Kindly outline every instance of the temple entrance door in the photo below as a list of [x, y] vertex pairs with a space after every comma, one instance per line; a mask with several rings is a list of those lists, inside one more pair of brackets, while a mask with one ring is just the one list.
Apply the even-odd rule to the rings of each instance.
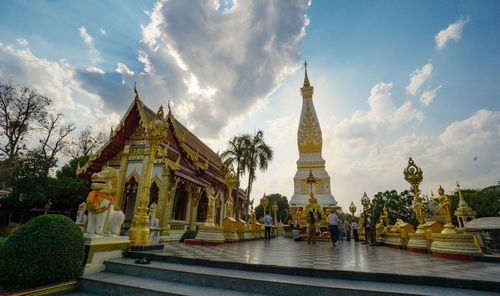
[[184, 221], [186, 216], [186, 204], [188, 197], [188, 196], [187, 192], [182, 184], [179, 184], [179, 188], [177, 188], [174, 199], [173, 211], [173, 215], [172, 216], [174, 220], [177, 220]]
[[137, 193], [137, 189], [138, 185], [135, 179], [136, 178], [131, 178], [128, 183], [126, 183], [125, 187], [125, 191], [124, 195], [125, 197], [123, 200], [122, 208], [124, 212], [125, 216], [125, 220], [122, 227], [124, 231], [128, 230], [130, 228], [131, 224], [134, 214], [135, 205]]
[[149, 208], [153, 202], [157, 204], [158, 207], [158, 195], [159, 189], [156, 183], [157, 182], [153, 182], [150, 188], [149, 197], [149, 201], [148, 210]]
[[216, 203], [215, 216], [215, 223], [216, 225], [220, 225], [221, 219], [221, 203], [220, 199], [217, 199]]
[[208, 200], [206, 196], [206, 192], [203, 192], [201, 197], [198, 203], [197, 213], [197, 217], [196, 221], [199, 222], [205, 222], [207, 215]]

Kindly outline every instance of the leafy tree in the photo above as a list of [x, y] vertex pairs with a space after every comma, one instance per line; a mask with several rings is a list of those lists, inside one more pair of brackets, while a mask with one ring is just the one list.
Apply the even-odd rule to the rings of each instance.
[[[249, 145], [250, 137], [247, 133], [242, 135], [233, 137], [228, 143], [228, 149], [221, 154], [221, 158], [223, 163], [223, 170], [227, 170], [230, 165], [236, 165], [236, 169], [237, 183], [236, 188], [240, 188], [240, 177], [244, 172], [246, 168], [247, 159], [247, 155], [246, 150]], [[235, 204], [236, 219], [239, 219], [239, 201], [237, 198]]]
[[6, 84], [0, 84], [0, 135], [3, 143], [0, 147], [0, 152], [6, 156], [8, 167], [21, 150], [27, 149], [24, 141], [27, 134], [33, 127], [34, 124], [42, 120], [47, 116], [49, 107], [52, 103], [52, 99], [39, 94], [34, 90], [27, 88], [18, 88], [10, 82]]
[[[289, 214], [289, 208], [288, 201], [287, 197], [282, 195], [278, 193], [267, 195], [267, 197], [269, 200], [269, 205], [267, 206], [266, 213], [271, 213], [274, 222], [274, 218], [272, 210], [272, 206], [276, 200], [278, 206], [277, 217], [277, 221], [287, 223], [287, 217]], [[263, 217], [264, 209], [260, 203], [255, 209], [256, 218], [257, 220]]]
[[[250, 136], [249, 140], [248, 145], [245, 152], [247, 154], [245, 158], [246, 161], [245, 166], [248, 172], [247, 200], [250, 200], [250, 197], [253, 183], [256, 179], [256, 171], [258, 167], [261, 171], [265, 171], [273, 157], [273, 152], [272, 148], [265, 143], [263, 136], [264, 136], [263, 131], [259, 130], [252, 136]], [[248, 213], [249, 202], [247, 203], [246, 212]]]
[[46, 155], [41, 151], [37, 149], [29, 151], [24, 155], [16, 160], [13, 170], [13, 176], [11, 177], [10, 184], [13, 190], [9, 197], [9, 200], [18, 206], [23, 205], [30, 207], [43, 207], [50, 197], [49, 186], [51, 178], [47, 177], [49, 169], [55, 166], [55, 159], [46, 157]]
[[90, 190], [90, 181], [76, 179], [76, 172], [78, 165], [83, 166], [88, 160], [89, 156], [83, 156], [71, 160], [68, 164], [64, 165], [57, 173], [55, 179], [51, 179], [52, 181], [50, 185], [51, 197], [53, 204], [52, 209], [60, 211], [65, 211], [70, 210], [72, 218], [78, 209], [78, 205], [85, 200]]
[[73, 140], [66, 150], [66, 153], [73, 158], [77, 158], [83, 156], [87, 156], [91, 154], [93, 150], [105, 143], [106, 139], [104, 132], [100, 132], [94, 133], [89, 125], [84, 130], [80, 132], [79, 136]]
[[399, 218], [406, 222], [411, 224], [416, 227], [418, 223], [413, 209], [414, 195], [412, 190], [405, 190], [398, 194], [396, 190], [389, 190], [391, 191], [380, 192], [374, 195], [374, 197], [372, 201], [372, 205], [376, 222], [383, 212], [384, 205], [385, 207], [386, 205], [389, 216], [389, 224], [394, 224], [398, 218]]

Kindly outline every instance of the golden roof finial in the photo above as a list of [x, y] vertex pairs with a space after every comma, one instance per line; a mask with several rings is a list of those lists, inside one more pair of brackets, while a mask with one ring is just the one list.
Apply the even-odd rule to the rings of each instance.
[[135, 95], [135, 99], [140, 100], [138, 92], [136, 88], [136, 82], [134, 82], [134, 89]]
[[310, 84], [307, 73], [307, 61], [304, 62], [305, 72], [305, 76], [304, 80], [303, 87], [310, 87]]

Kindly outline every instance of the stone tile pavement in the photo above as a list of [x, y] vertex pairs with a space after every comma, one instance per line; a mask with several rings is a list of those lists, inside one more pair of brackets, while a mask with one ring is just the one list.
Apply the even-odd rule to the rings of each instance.
[[305, 242], [296, 242], [287, 238], [280, 237], [269, 241], [260, 240], [212, 246], [189, 245], [177, 243], [167, 243], [163, 250], [147, 251], [158, 255], [173, 256], [178, 257], [253, 264], [274, 265], [288, 267], [296, 267], [329, 270], [340, 270], [376, 273], [386, 273], [416, 276], [436, 276], [457, 279], [483, 280], [495, 282], [500, 282], [500, 264], [498, 263], [443, 258], [423, 253], [416, 253], [405, 250], [401, 250], [383, 246], [371, 247], [359, 242], [350, 241], [338, 242], [334, 249], [329, 242], [318, 242], [314, 245], [310, 245]]

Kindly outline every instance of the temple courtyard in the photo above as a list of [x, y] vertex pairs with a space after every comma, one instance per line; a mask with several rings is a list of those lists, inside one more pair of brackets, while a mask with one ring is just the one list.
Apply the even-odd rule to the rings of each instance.
[[[170, 293], [184, 295], [211, 294], [232, 295], [309, 295], [313, 293], [320, 295], [353, 295], [497, 295], [500, 291], [500, 263], [475, 260], [462, 260], [443, 258], [423, 253], [416, 253], [383, 246], [369, 246], [360, 242], [350, 241], [338, 242], [336, 248], [332, 247], [330, 242], [319, 242], [309, 245], [305, 241], [297, 242], [287, 238], [279, 237], [268, 242], [261, 240], [212, 246], [205, 246], [176, 243], [167, 243], [162, 250], [140, 251], [129, 252], [127, 258], [118, 259], [107, 262], [105, 272], [82, 277], [81, 293], [118, 295], [119, 294], [155, 294]], [[145, 257], [151, 260], [151, 264], [139, 265], [135, 259]]]

